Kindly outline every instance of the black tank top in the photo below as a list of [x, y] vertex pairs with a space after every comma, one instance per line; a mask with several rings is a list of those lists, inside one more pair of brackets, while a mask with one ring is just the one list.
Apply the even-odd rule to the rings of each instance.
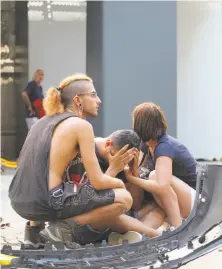
[[52, 137], [55, 127], [64, 120], [70, 117], [77, 117], [72, 113], [67, 112], [53, 116], [46, 116], [39, 120], [30, 130], [21, 151], [18, 162], [18, 167], [9, 189], [9, 198], [11, 199], [11, 203], [21, 207], [23, 212], [27, 215], [35, 213], [37, 215], [47, 214], [51, 210], [49, 206], [48, 173], [49, 175], [49, 156]]

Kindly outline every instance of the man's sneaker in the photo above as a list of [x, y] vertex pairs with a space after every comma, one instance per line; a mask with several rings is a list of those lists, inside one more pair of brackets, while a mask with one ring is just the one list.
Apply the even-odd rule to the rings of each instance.
[[25, 227], [24, 244], [24, 248], [27, 249], [41, 249], [45, 247], [45, 242], [44, 238], [41, 237], [40, 232], [44, 227], [43, 225], [37, 226], [30, 226], [30, 224], [31, 223], [27, 222]]
[[69, 223], [68, 221], [64, 221], [63, 220], [59, 221], [51, 222], [48, 227], [47, 227], [40, 233], [41, 235], [46, 241], [54, 243], [60, 243], [62, 242], [68, 248], [72, 248], [73, 244], [72, 229], [73, 228]]
[[134, 231], [130, 231], [124, 234], [124, 235], [113, 232], [110, 235], [108, 239], [108, 241], [109, 245], [113, 246], [114, 245], [119, 245], [123, 243], [126, 239], [128, 242], [129, 243], [133, 243], [137, 242], [142, 241], [142, 235], [139, 233]]

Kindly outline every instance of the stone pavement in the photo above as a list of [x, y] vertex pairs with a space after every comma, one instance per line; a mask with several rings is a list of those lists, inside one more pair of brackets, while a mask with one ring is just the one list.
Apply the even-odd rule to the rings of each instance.
[[[3, 223], [9, 223], [11, 227], [7, 227], [4, 229], [0, 229], [0, 244], [9, 244], [13, 246], [13, 248], [18, 248], [23, 239], [24, 232], [25, 220], [18, 216], [10, 206], [10, 202], [8, 196], [8, 189], [14, 173], [14, 170], [6, 169], [5, 168], [5, 172], [1, 174], [0, 185], [0, 195], [1, 200], [0, 217], [3, 218]], [[208, 268], [215, 269], [222, 269], [222, 248], [215, 251], [206, 255], [206, 256], [200, 258], [182, 267], [182, 268], [187, 269], [210, 269]], [[183, 249], [179, 250], [175, 250], [170, 256], [175, 257], [183, 256], [185, 254]]]
[[10, 225], [11, 226], [0, 230], [1, 235], [0, 240], [0, 244], [10, 243], [13, 247], [15, 246], [19, 246], [20, 243], [23, 239], [24, 228], [25, 220], [20, 217], [11, 207], [9, 198], [8, 197], [8, 189], [14, 173], [14, 169], [10, 170], [11, 169], [6, 169], [4, 170], [6, 171], [1, 174], [0, 187], [1, 193], [0, 191], [1, 204], [0, 213], [0, 217], [3, 218], [3, 223], [9, 223]]

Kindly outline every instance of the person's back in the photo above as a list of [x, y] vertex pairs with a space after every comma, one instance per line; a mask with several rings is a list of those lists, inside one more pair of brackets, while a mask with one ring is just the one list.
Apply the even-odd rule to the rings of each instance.
[[165, 134], [158, 140], [158, 144], [154, 152], [155, 163], [158, 157], [163, 155], [164, 154], [169, 154], [166, 156], [169, 156], [173, 158], [172, 174], [185, 182], [190, 186], [195, 189], [196, 187], [196, 169], [197, 163], [192, 155], [185, 145], [183, 144], [173, 137], [167, 134]]
[[[77, 151], [73, 148], [69, 147], [70, 155], [67, 159], [61, 158], [63, 153], [64, 151], [63, 147], [59, 147], [54, 141], [57, 135], [55, 135], [60, 129], [64, 129], [64, 125], [69, 124], [69, 121], [64, 121], [72, 116], [72, 120], [79, 120], [72, 112], [68, 112], [60, 114], [51, 117], [47, 116], [38, 121], [31, 129], [27, 137], [19, 157], [18, 168], [11, 184], [9, 192], [9, 196], [11, 200], [13, 208], [17, 211], [22, 207], [23, 217], [29, 219], [30, 217], [34, 220], [32, 215], [34, 211], [37, 220], [42, 218], [42, 215], [53, 213], [48, 202], [48, 193], [49, 189], [48, 185], [49, 167], [49, 158], [50, 154], [60, 157], [52, 172], [56, 175], [58, 168], [62, 170], [61, 164], [66, 166], [71, 155], [77, 154]], [[59, 183], [55, 181], [55, 186]], [[53, 214], [49, 216], [53, 219]], [[54, 134], [54, 139], [52, 139], [53, 135]]]

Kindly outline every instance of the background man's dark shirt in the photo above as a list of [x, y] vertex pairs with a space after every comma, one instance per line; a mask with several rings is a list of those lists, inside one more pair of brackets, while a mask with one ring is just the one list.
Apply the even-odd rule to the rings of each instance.
[[27, 85], [25, 90], [28, 95], [31, 102], [33, 102], [37, 100], [37, 99], [41, 99], [42, 100], [44, 98], [43, 94], [43, 90], [41, 85], [39, 85], [34, 81], [30, 81]]
[[[25, 91], [27, 94], [29, 98], [33, 108], [35, 112], [37, 117], [40, 118], [45, 115], [45, 113], [42, 106], [42, 101], [44, 97], [43, 92], [41, 85], [39, 85], [33, 80], [34, 81], [30, 81], [27, 85]], [[26, 106], [26, 113], [27, 117], [32, 117], [34, 116], [30, 114], [30, 112]]]

